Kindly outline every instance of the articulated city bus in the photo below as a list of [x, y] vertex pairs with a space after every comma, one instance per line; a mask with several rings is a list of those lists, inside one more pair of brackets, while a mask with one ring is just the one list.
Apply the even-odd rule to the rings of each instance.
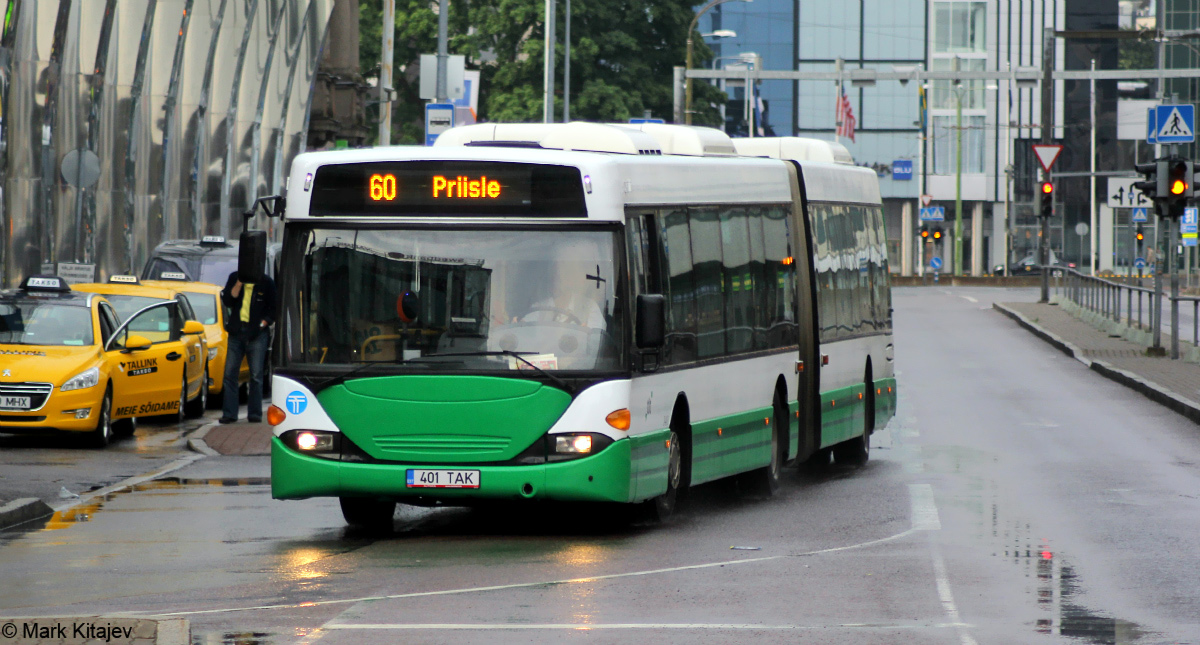
[[751, 490], [771, 494], [787, 461], [820, 460], [862, 464], [868, 457], [870, 434], [893, 416], [895, 405], [890, 296], [880, 195], [875, 174], [852, 165], [840, 145], [796, 139], [732, 140], [716, 130], [678, 126], [628, 127], [575, 123], [555, 125], [478, 125], [450, 130], [432, 147], [395, 147], [298, 155], [290, 175], [278, 285], [282, 301], [276, 340], [273, 400], [272, 493], [278, 500], [337, 496], [346, 520], [353, 525], [390, 526], [396, 503], [461, 505], [523, 499], [635, 504], [652, 516], [667, 517], [687, 487], [735, 475]]

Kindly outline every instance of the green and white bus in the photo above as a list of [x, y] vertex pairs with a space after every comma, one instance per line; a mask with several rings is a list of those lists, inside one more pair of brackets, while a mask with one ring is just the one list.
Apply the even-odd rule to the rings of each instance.
[[350, 525], [389, 526], [397, 503], [464, 505], [520, 499], [637, 504], [657, 517], [668, 516], [687, 487], [732, 476], [761, 494], [775, 491], [786, 462], [810, 460], [865, 463], [872, 431], [893, 417], [896, 398], [886, 243], [877, 178], [834, 143], [791, 138], [732, 140], [718, 130], [666, 125], [626, 126], [576, 123], [552, 125], [475, 125], [450, 130], [432, 147], [397, 147], [308, 153], [294, 159], [286, 198], [273, 383], [272, 494], [278, 500], [336, 496]]

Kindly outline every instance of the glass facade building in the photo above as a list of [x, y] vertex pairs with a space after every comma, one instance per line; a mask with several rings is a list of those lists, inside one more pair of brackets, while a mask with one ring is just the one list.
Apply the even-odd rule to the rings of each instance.
[[0, 0], [0, 190], [0, 286], [13, 286], [25, 276], [71, 263], [93, 267], [98, 281], [114, 273], [135, 273], [158, 241], [212, 234], [235, 236], [242, 227], [241, 215], [257, 197], [281, 192], [290, 160], [304, 149], [312, 87], [335, 0]]
[[[841, 138], [859, 165], [876, 169], [884, 198], [892, 265], [907, 273], [936, 251], [949, 263], [953, 239], [942, 249], [915, 249], [918, 197], [925, 193], [946, 210], [946, 232], [953, 232], [956, 196], [962, 200], [963, 273], [984, 274], [1005, 260], [1007, 238], [1011, 240], [1009, 256], [1017, 260], [1037, 246], [1037, 221], [1032, 208], [1036, 164], [1030, 144], [1041, 141], [1041, 107], [1038, 89], [1020, 88], [1007, 81], [928, 82], [923, 96], [917, 82], [884, 81], [861, 87], [843, 83], [858, 122], [854, 142]], [[914, 69], [1007, 71], [1024, 67], [1042, 68], [1044, 29], [1060, 31], [1118, 29], [1119, 0], [855, 0], [837, 3], [801, 2], [797, 0], [756, 0], [752, 3], [728, 2], [701, 19], [700, 33], [731, 28], [737, 38], [706, 39], [718, 56], [733, 58], [746, 51], [763, 56], [763, 69], [833, 72], [839, 58], [846, 69], [871, 68], [881, 71]], [[835, 139], [835, 101], [839, 87], [833, 82], [770, 80], [759, 85], [774, 134]], [[1090, 105], [1089, 83], [1056, 81], [1053, 140], [1068, 147], [1054, 170], [1072, 172], [1089, 171]], [[1090, 186], [1086, 178], [1065, 178], [1059, 182], [1051, 245], [1072, 262], [1081, 258], [1081, 240], [1073, 233], [1076, 222], [1090, 220]], [[1057, 38], [1055, 69], [1087, 70], [1095, 59], [1097, 69], [1118, 69], [1116, 39]], [[1115, 169], [1130, 153], [1115, 141], [1116, 82], [1096, 82], [1097, 150], [1109, 146], [1116, 154], [1097, 153], [1099, 171]], [[912, 179], [891, 174], [895, 161], [912, 162]], [[1102, 203], [1103, 180], [1096, 187]], [[1186, 19], [1196, 21], [1194, 8]]]

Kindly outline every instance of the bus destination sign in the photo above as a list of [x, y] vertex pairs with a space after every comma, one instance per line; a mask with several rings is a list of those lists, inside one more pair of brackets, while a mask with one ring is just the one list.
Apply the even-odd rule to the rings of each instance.
[[464, 216], [497, 215], [551, 217], [586, 217], [581, 179], [578, 168], [518, 163], [488, 163], [468, 161], [401, 161], [329, 165], [318, 168], [313, 183], [310, 210], [313, 215], [414, 216]]

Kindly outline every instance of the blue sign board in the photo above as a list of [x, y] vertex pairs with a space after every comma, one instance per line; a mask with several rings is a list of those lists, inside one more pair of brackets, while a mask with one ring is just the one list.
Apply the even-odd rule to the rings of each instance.
[[912, 180], [913, 176], [913, 160], [893, 160], [892, 175], [893, 180]]
[[1145, 208], [1134, 208], [1132, 211], [1132, 222], [1137, 223], [1144, 223], [1148, 222], [1148, 210]]
[[930, 266], [935, 270], [940, 270], [943, 265], [943, 260], [939, 257], [933, 257], [930, 261]]
[[1147, 264], [1145, 258], [1141, 257], [1134, 258], [1134, 267], [1140, 269], [1144, 269]]
[[454, 105], [450, 103], [428, 103], [426, 107], [426, 146], [432, 146], [440, 134], [454, 126]]
[[1153, 144], [1157, 143], [1157, 131], [1158, 133], [1156, 113], [1158, 112], [1156, 107], [1151, 107], [1147, 109], [1147, 128], [1146, 143]]
[[640, 124], [644, 123], [659, 124], [664, 124], [666, 120], [659, 118], [631, 118], [629, 121], [630, 124]]
[[944, 207], [940, 206], [933, 207], [922, 207], [920, 210], [919, 219], [922, 221], [944, 221]]
[[1189, 235], [1184, 235], [1182, 238], [1182, 246], [1200, 246], [1200, 238], [1198, 238], [1196, 234], [1191, 234]]
[[1180, 230], [1181, 234], [1195, 234], [1199, 232], [1197, 226], [1197, 207], [1187, 207], [1184, 211], [1180, 224]]
[[1185, 104], [1177, 105], [1161, 105], [1156, 108], [1155, 122], [1156, 132], [1155, 139], [1157, 143], [1189, 143], [1195, 141], [1195, 114], [1194, 105]]

